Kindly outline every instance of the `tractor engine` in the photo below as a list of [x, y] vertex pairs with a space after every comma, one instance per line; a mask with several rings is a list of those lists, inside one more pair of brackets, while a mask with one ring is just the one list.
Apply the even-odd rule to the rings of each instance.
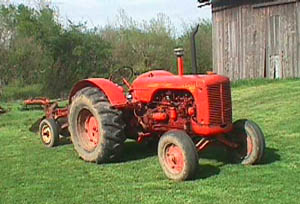
[[139, 123], [143, 128], [145, 130], [151, 132], [164, 132], [171, 129], [179, 129], [188, 130], [190, 121], [196, 114], [196, 109], [193, 96], [189, 92], [185, 91], [161, 91], [157, 93], [154, 97], [153, 101], [149, 104], [141, 105], [139, 109], [135, 113], [135, 115], [138, 119]]

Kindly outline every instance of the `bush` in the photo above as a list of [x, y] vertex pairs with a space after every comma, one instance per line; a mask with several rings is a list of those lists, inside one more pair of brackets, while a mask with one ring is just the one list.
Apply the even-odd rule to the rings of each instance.
[[42, 89], [42, 85], [40, 84], [29, 85], [25, 86], [21, 86], [21, 84], [14, 83], [14, 84], [3, 87], [0, 93], [0, 101], [6, 101], [4, 102], [20, 99], [25, 99], [33, 97], [43, 96]]
[[178, 40], [179, 45], [183, 46], [185, 50], [185, 61], [186, 73], [192, 73], [192, 69], [191, 48], [191, 35], [193, 31], [196, 27], [196, 24], [199, 23], [199, 29], [195, 40], [197, 56], [196, 55], [197, 61], [197, 63], [198, 73], [203, 74], [207, 72], [208, 71], [212, 71], [212, 22], [209, 20], [199, 20], [199, 22], [187, 25], [185, 25], [185, 29], [184, 33]]
[[[190, 37], [192, 24], [187, 27], [181, 36], [176, 36], [176, 31], [169, 18], [163, 14], [161, 14], [149, 21], [138, 22], [127, 16], [125, 12], [121, 11], [117, 22], [102, 28], [88, 29], [84, 23], [73, 24], [70, 20], [68, 25], [62, 26], [58, 20], [54, 9], [43, 7], [39, 9], [31, 8], [22, 4], [5, 6], [0, 6], [0, 85], [6, 86], [2, 95], [3, 100], [20, 99], [39, 95], [57, 97], [68, 94], [73, 84], [84, 78], [97, 77], [107, 78], [113, 72], [122, 66], [130, 66], [138, 73], [158, 69], [162, 69], [177, 73], [176, 59], [173, 50], [179, 45], [185, 48], [185, 73], [191, 73]], [[196, 43], [199, 72], [204, 73], [212, 68], [211, 21], [200, 21], [200, 27]], [[12, 83], [16, 80], [20, 83]]]

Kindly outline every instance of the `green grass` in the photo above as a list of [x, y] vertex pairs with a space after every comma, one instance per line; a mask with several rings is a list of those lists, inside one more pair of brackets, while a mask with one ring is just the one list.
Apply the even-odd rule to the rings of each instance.
[[2, 91], [0, 90], [3, 93], [1, 94], [0, 95], [0, 100], [3, 101], [12, 101], [18, 99], [26, 99], [28, 98], [41, 96], [43, 95], [42, 90], [42, 85], [38, 84], [22, 86], [21, 84], [14, 84], [5, 87], [4, 86]]
[[47, 149], [43, 147], [37, 134], [33, 133], [28, 130], [33, 123], [42, 115], [42, 111], [19, 111], [17, 104], [0, 104], [11, 112], [0, 116], [0, 203], [223, 203], [299, 203], [300, 196], [299, 192], [300, 164], [300, 80], [285, 80], [270, 82], [255, 82], [251, 84], [235, 85], [233, 89], [233, 99], [234, 119], [248, 118], [253, 120], [259, 124], [265, 133], [267, 147], [265, 157], [261, 165], [247, 166], [228, 164], [222, 149], [212, 148], [200, 154], [200, 169], [195, 180], [184, 182], [174, 182], [167, 179], [160, 168], [155, 152], [148, 150], [144, 147], [128, 140], [121, 163], [98, 165], [87, 163], [79, 159], [71, 144], [62, 145], [52, 149]]

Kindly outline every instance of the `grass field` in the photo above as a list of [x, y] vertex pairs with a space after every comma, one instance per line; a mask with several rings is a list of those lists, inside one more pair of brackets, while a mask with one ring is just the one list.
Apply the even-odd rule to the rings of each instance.
[[47, 149], [43, 147], [37, 134], [28, 131], [32, 124], [42, 115], [42, 111], [19, 111], [17, 103], [10, 104], [0, 103], [5, 108], [11, 112], [0, 116], [0, 203], [223, 203], [299, 203], [300, 195], [300, 80], [285, 80], [281, 81], [235, 84], [233, 90], [233, 101], [234, 119], [248, 118], [258, 122], [265, 134], [267, 147], [265, 157], [261, 165], [247, 166], [228, 164], [226, 155], [222, 149], [213, 148], [199, 154], [200, 169], [195, 180], [186, 182], [174, 182], [167, 179], [160, 168], [155, 151], [147, 150], [146, 148], [131, 141], [126, 142], [126, 148], [121, 162], [103, 165], [98, 165], [87, 163], [79, 159], [71, 144], [67, 144], [51, 149]]

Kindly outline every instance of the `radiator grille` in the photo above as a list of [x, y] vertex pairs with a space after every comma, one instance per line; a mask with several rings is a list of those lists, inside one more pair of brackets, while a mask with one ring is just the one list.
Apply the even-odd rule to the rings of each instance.
[[209, 85], [207, 88], [208, 92], [209, 112], [209, 120], [210, 124], [215, 125], [220, 125], [225, 124], [232, 123], [232, 110], [231, 95], [230, 84], [228, 83], [223, 83], [221, 84]]

